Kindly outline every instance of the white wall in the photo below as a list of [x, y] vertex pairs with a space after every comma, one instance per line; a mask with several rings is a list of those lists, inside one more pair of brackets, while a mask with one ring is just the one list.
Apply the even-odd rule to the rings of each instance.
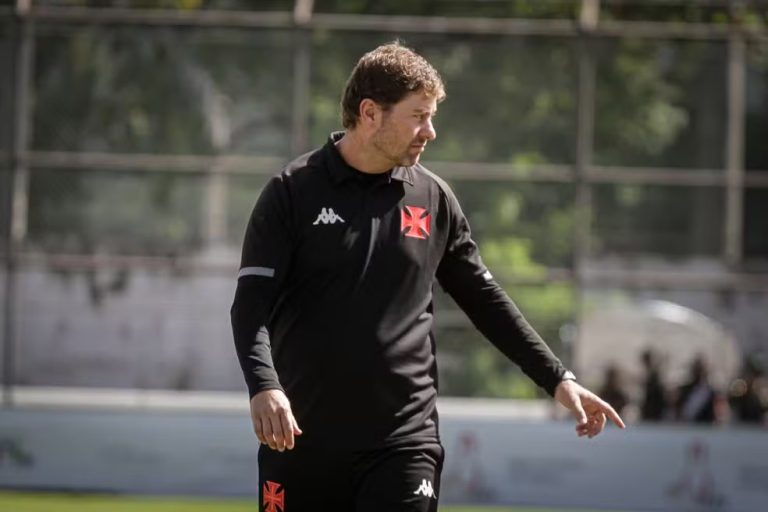
[[[444, 408], [441, 425], [447, 456], [440, 502], [445, 503], [527, 504], [531, 505], [654, 511], [723, 510], [738, 512], [763, 512], [768, 509], [768, 430], [633, 426], [623, 433], [612, 427], [595, 440], [577, 438], [570, 423], [514, 419], [492, 410], [487, 414], [466, 414], [453, 406]], [[0, 410], [0, 487], [27, 489], [92, 490], [108, 492], [256, 496], [256, 443], [245, 410], [229, 412], [107, 410], [21, 408]]]
[[[135, 269], [122, 281], [117, 270], [102, 269], [89, 278], [85, 273], [67, 274], [43, 267], [25, 268], [18, 277], [19, 299], [17, 325], [21, 342], [15, 355], [17, 384], [27, 386], [87, 386], [154, 389], [239, 391], [245, 388], [235, 354], [229, 321], [229, 309], [234, 295], [237, 260], [235, 255], [225, 255], [215, 262], [220, 270], [208, 274], [176, 272], [168, 269], [157, 270]], [[709, 291], [637, 292], [629, 294], [635, 299], [666, 299], [694, 309], [716, 320], [735, 336], [742, 352], [761, 350], [768, 355], [768, 326], [765, 313], [768, 307], [768, 293], [717, 293]], [[627, 357], [628, 364], [637, 364], [636, 357]], [[0, 284], [5, 269], [0, 268]], [[231, 272], [223, 270], [231, 263]], [[444, 318], [438, 313], [437, 322]]]

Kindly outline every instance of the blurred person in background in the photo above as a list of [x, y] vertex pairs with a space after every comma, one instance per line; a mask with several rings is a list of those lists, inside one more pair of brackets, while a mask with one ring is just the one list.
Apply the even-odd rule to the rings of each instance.
[[664, 420], [667, 412], [668, 405], [668, 401], [667, 397], [668, 393], [662, 381], [660, 365], [658, 356], [652, 349], [648, 348], [641, 355], [641, 360], [645, 373], [643, 380], [643, 390], [642, 401], [640, 409], [640, 417], [642, 421], [654, 422]]
[[623, 415], [625, 409], [629, 403], [629, 398], [627, 393], [624, 388], [624, 379], [620, 368], [616, 364], [612, 364], [606, 367], [602, 387], [598, 390], [598, 395], [611, 405], [615, 409], [619, 415]]
[[713, 423], [723, 421], [725, 416], [724, 401], [722, 396], [710, 382], [708, 365], [706, 360], [702, 355], [698, 355], [691, 363], [689, 380], [678, 389], [675, 402], [675, 411], [676, 419], [686, 422], [699, 423]]
[[259, 451], [260, 506], [263, 511], [436, 511], [444, 453], [438, 433], [436, 344], [432, 333], [433, 317], [432, 292], [435, 279], [452, 296], [482, 333], [539, 385], [575, 415], [577, 435], [595, 437], [605, 428], [606, 416], [623, 429], [623, 421], [611, 406], [580, 385], [530, 326], [482, 262], [467, 221], [450, 186], [418, 163], [421, 153], [436, 136], [432, 120], [445, 94], [440, 75], [424, 58], [397, 43], [379, 47], [360, 58], [348, 80], [342, 99], [342, 123], [346, 131], [332, 134], [323, 147], [297, 159], [264, 187], [247, 225], [231, 318], [237, 352], [249, 391], [253, 426], [262, 447]]
[[729, 390], [729, 401], [734, 421], [743, 423], [766, 424], [768, 411], [768, 380], [758, 362], [752, 358], [745, 358], [742, 375], [731, 383]]

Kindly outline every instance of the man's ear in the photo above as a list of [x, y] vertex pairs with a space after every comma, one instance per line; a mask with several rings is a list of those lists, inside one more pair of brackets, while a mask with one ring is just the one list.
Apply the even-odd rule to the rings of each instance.
[[381, 107], [376, 102], [369, 98], [365, 98], [360, 102], [359, 109], [359, 119], [364, 126], [377, 126], [380, 120], [382, 113]]

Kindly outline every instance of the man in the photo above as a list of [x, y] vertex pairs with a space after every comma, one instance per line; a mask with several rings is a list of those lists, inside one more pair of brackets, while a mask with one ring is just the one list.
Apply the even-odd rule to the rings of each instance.
[[431, 120], [445, 94], [440, 76], [424, 58], [396, 43], [379, 47], [361, 58], [350, 76], [342, 98], [344, 133], [334, 133], [324, 147], [298, 159], [267, 184], [253, 211], [246, 232], [236, 294], [231, 313], [235, 342], [250, 394], [253, 425], [259, 441], [270, 448], [259, 450], [261, 511], [436, 511], [443, 457], [435, 407], [437, 388], [436, 350], [432, 332], [432, 291], [434, 279], [453, 297], [481, 332], [535, 381], [577, 417], [577, 435], [593, 437], [603, 430], [607, 417], [623, 428], [622, 420], [609, 405], [579, 385], [529, 325], [484, 266], [456, 198], [446, 183], [418, 163], [426, 144], [437, 137]]
[[641, 353], [641, 360], [645, 373], [643, 384], [643, 394], [641, 408], [641, 419], [648, 422], [655, 421], [662, 421], [667, 411], [667, 390], [662, 382], [660, 362], [658, 355], [650, 347]]
[[675, 411], [677, 419], [681, 421], [697, 423], [713, 423], [724, 420], [723, 408], [726, 402], [710, 381], [708, 362], [702, 354], [698, 354], [691, 362], [689, 380], [677, 389], [675, 404]]

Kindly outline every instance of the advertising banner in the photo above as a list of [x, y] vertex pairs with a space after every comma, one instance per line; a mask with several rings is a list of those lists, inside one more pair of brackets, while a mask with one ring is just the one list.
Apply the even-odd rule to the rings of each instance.
[[[458, 411], [442, 415], [441, 427], [446, 456], [440, 499], [442, 504], [506, 504], [572, 508], [601, 508], [617, 510], [765, 512], [768, 508], [768, 431], [762, 429], [632, 425], [624, 432], [612, 427], [595, 439], [577, 438], [571, 422], [513, 420], [501, 416], [463, 417]], [[257, 442], [245, 414], [192, 412], [1, 409], [0, 414], [0, 488], [186, 495], [255, 496], [257, 492]]]

